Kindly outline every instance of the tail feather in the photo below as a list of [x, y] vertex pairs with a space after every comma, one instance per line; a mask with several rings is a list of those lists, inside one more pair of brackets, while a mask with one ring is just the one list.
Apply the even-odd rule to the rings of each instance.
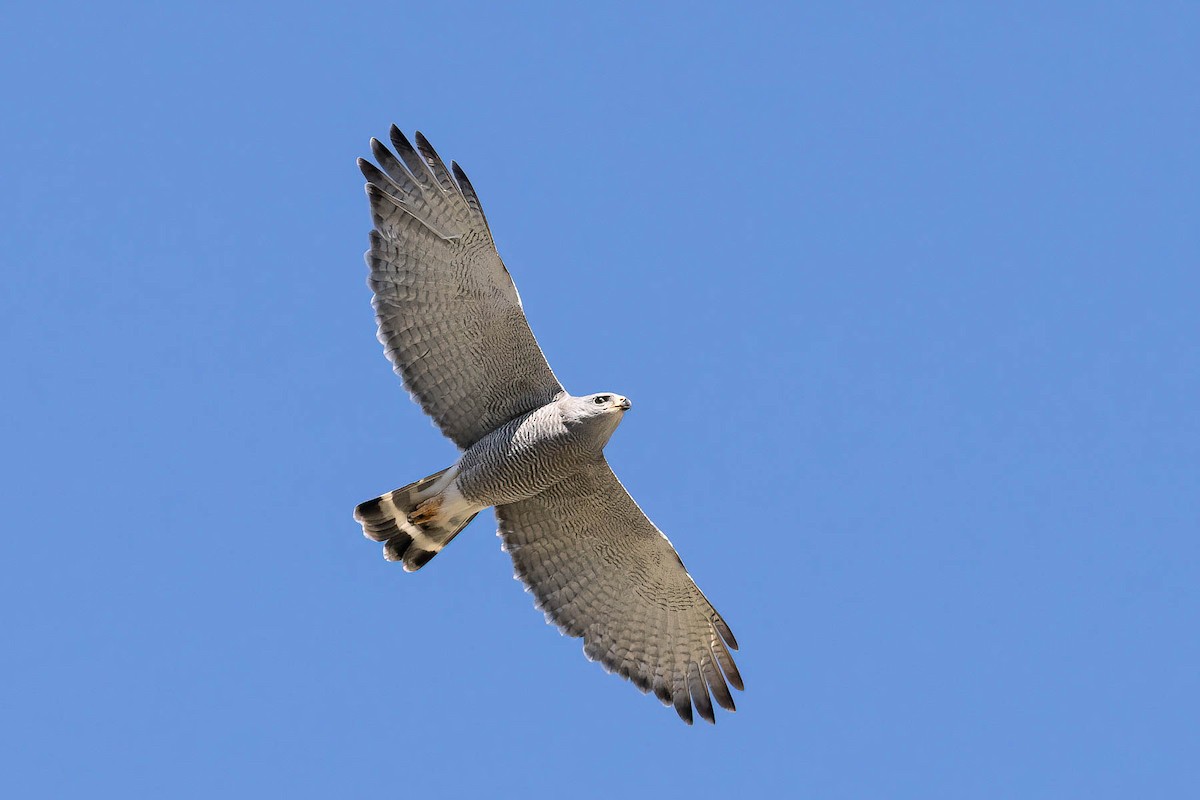
[[410, 572], [420, 569], [449, 543], [476, 515], [435, 519], [425, 523], [415, 524], [408, 521], [409, 514], [424, 500], [441, 490], [438, 481], [449, 470], [443, 470], [421, 480], [360, 504], [355, 508], [354, 517], [362, 525], [364, 534], [367, 538], [384, 543], [383, 553], [386, 560], [402, 562], [404, 569]]

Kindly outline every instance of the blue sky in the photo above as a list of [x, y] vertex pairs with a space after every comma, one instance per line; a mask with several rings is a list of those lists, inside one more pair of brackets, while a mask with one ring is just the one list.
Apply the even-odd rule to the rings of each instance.
[[[0, 772], [20, 796], [434, 797], [793, 796], [829, 798], [1185, 797], [1200, 791], [1199, 644], [1200, 314], [1199, 14], [1192, 4], [629, 4], [107, 4], [25, 4], [7, 13], [0, 48], [4, 291], [0, 295], [5, 554], [0, 568]], [[355, 160], [391, 123], [422, 132], [470, 173], [550, 362], [570, 391], [618, 390], [636, 403], [607, 451], [615, 468], [737, 633], [747, 690], [716, 726], [683, 727], [672, 712], [590, 663], [531, 607], [484, 514], [429, 568], [412, 576], [383, 561], [349, 516], [355, 503], [449, 465], [456, 454], [406, 398], [376, 342], [362, 257], [369, 221]]]

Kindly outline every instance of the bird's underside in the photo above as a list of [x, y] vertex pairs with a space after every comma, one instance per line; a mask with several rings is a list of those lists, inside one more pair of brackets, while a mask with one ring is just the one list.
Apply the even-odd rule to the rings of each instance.
[[730, 651], [738, 646], [728, 626], [696, 586], [669, 541], [642, 512], [604, 460], [602, 449], [630, 402], [614, 393], [572, 397], [560, 386], [529, 328], [515, 287], [497, 252], [475, 190], [456, 163], [447, 168], [419, 132], [413, 145], [394, 125], [390, 133], [394, 152], [376, 140], [370, 141], [377, 166], [360, 158], [374, 225], [366, 258], [381, 342], [410, 394], [463, 453], [458, 462], [443, 471], [359, 505], [354, 514], [368, 537], [383, 543], [385, 556], [413, 572], [428, 563], [481, 509], [494, 506], [504, 547], [541, 610], [566, 634], [584, 639], [584, 654], [672, 706], [689, 725], [694, 712], [714, 722], [713, 703], [734, 711], [729, 687], [744, 688]]

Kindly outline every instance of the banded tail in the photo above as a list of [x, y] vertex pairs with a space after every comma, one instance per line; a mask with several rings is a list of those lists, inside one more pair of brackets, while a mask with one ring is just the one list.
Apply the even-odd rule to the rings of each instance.
[[[384, 543], [383, 554], [388, 561], [402, 561], [405, 571], [412, 572], [421, 568], [439, 552], [475, 517], [478, 512], [446, 516], [437, 512], [445, 510], [441, 506], [441, 493], [453, 480], [440, 480], [450, 472], [448, 468], [411, 484], [360, 504], [355, 508], [354, 517], [362, 525], [364, 534], [367, 538]], [[415, 523], [409, 521], [410, 515], [427, 518]]]

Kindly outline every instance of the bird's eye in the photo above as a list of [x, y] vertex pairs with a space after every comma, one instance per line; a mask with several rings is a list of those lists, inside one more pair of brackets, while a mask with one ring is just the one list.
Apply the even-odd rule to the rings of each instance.
[[602, 404], [608, 401], [609, 397], [605, 395], [601, 395], [594, 398], [594, 403], [598, 405]]

